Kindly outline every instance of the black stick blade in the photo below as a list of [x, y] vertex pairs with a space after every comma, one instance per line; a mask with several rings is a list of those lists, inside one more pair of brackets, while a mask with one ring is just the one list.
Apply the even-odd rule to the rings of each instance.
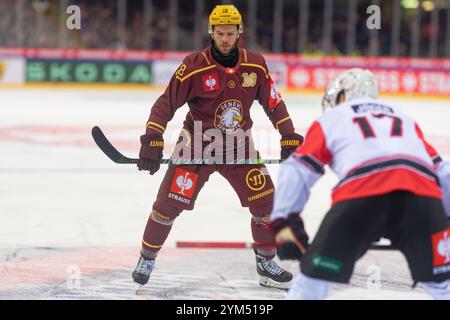
[[93, 126], [91, 133], [93, 138], [99, 148], [103, 151], [105, 155], [109, 157], [113, 162], [121, 164], [130, 164], [137, 163], [139, 159], [134, 159], [126, 157], [122, 154], [112, 145], [98, 126]]

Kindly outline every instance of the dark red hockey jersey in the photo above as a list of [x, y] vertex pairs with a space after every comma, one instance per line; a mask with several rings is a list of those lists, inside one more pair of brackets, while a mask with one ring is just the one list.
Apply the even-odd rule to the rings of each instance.
[[220, 130], [224, 134], [232, 134], [239, 129], [246, 131], [252, 127], [252, 120], [250, 116], [250, 109], [254, 100], [258, 100], [275, 127], [283, 135], [292, 133], [294, 128], [284, 103], [271, 78], [264, 58], [260, 54], [239, 48], [239, 59], [237, 65], [232, 68], [226, 68], [217, 63], [212, 56], [210, 47], [188, 55], [171, 79], [166, 91], [157, 100], [153, 105], [147, 125], [147, 131], [164, 133], [167, 124], [172, 118], [177, 109], [187, 103], [190, 109], [183, 127], [192, 133], [194, 121], [202, 121], [203, 131], [213, 128]]

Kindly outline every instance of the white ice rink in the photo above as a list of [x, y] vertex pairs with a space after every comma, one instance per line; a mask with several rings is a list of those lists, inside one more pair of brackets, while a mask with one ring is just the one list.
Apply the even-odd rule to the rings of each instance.
[[[165, 171], [164, 165], [154, 177], [138, 171], [135, 166], [114, 164], [97, 148], [90, 136], [91, 126], [99, 125], [111, 141], [126, 155], [136, 157], [139, 146], [139, 135], [143, 132], [150, 108], [160, 92], [149, 90], [122, 90], [36, 89], [0, 89], [0, 299], [283, 299], [285, 292], [258, 286], [253, 252], [249, 249], [181, 249], [175, 247], [176, 241], [251, 241], [250, 212], [240, 206], [238, 196], [219, 174], [213, 175], [200, 193], [194, 210], [184, 212], [176, 221], [165, 247], [161, 252], [149, 283], [139, 296], [135, 294], [131, 273], [139, 255], [140, 242], [152, 204]], [[358, 262], [350, 286], [339, 286], [332, 292], [331, 299], [428, 299], [420, 287], [411, 290], [412, 282], [403, 256], [396, 252], [370, 251]], [[445, 158], [450, 155], [450, 99], [400, 98], [386, 98], [418, 120], [427, 138]], [[330, 191], [336, 182], [334, 175], [329, 171], [314, 187], [310, 200], [303, 214], [307, 230], [312, 237], [330, 203]], [[285, 100], [298, 131], [303, 134], [314, 118], [320, 115], [320, 96], [312, 94], [285, 95]], [[256, 142], [264, 158], [278, 157], [279, 137], [259, 105], [255, 104], [252, 111]], [[165, 156], [169, 155], [187, 111], [185, 106], [177, 112], [166, 133], [167, 145]], [[298, 269], [298, 263], [282, 261], [282, 265], [295, 273]], [[277, 177], [277, 165], [269, 165], [269, 170], [275, 182]]]

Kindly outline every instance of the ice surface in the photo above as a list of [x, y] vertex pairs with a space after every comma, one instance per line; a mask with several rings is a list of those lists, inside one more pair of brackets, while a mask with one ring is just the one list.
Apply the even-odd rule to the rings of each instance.
[[[136, 157], [139, 146], [138, 139], [143, 130], [152, 104], [161, 92], [156, 91], [126, 90], [2, 89], [0, 93], [0, 299], [283, 299], [284, 292], [258, 286], [252, 250], [222, 249], [175, 249], [175, 241], [251, 241], [250, 212], [240, 206], [238, 196], [218, 173], [212, 176], [198, 197], [195, 209], [183, 213], [177, 220], [159, 258], [150, 283], [137, 296], [131, 279], [131, 272], [137, 261], [142, 234], [164, 172], [164, 166], [153, 176], [137, 171], [135, 165], [115, 165], [96, 147], [90, 136], [91, 126], [99, 125], [111, 141], [126, 155]], [[428, 299], [421, 289], [410, 290], [411, 280], [404, 257], [396, 252], [371, 251], [359, 261], [350, 286], [339, 286], [332, 291], [331, 299]], [[450, 100], [389, 97], [390, 101], [418, 120], [426, 136], [444, 157], [450, 155]], [[309, 202], [303, 214], [308, 232], [313, 235], [330, 204], [330, 191], [337, 179], [329, 172], [314, 188]], [[304, 133], [313, 120], [320, 115], [320, 96], [312, 94], [285, 95], [285, 99], [298, 132]], [[252, 110], [255, 140], [264, 158], [278, 158], [279, 137], [259, 105], [255, 104]], [[175, 142], [187, 110], [184, 106], [176, 114], [165, 135], [167, 142], [166, 157]], [[298, 269], [298, 263], [282, 261], [282, 265], [295, 273]], [[277, 177], [277, 165], [269, 165], [269, 170], [275, 182]], [[374, 276], [379, 275], [380, 282], [373, 282]]]

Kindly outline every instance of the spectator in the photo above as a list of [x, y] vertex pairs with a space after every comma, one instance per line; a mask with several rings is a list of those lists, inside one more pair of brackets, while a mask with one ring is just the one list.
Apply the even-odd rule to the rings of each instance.
[[[171, 23], [169, 11], [170, 2], [163, 0], [151, 0], [153, 12], [149, 25], [144, 25], [144, 0], [128, 0], [126, 30], [120, 37], [117, 28], [117, 1], [97, 0], [70, 0], [71, 4], [81, 6], [82, 31], [68, 30], [61, 26], [61, 9], [59, 0], [6, 0], [0, 0], [0, 47], [28, 47], [57, 48], [61, 46], [69, 48], [110, 49], [120, 49], [143, 50], [147, 48], [154, 50], [170, 50], [169, 31]], [[337, 4], [346, 2], [343, 0], [339, 2], [335, 1], [332, 34], [332, 55], [367, 55], [371, 52], [376, 52], [380, 55], [389, 56], [391, 52], [392, 5], [387, 2], [380, 2], [382, 9], [382, 28], [378, 30], [377, 41], [371, 40], [370, 33], [366, 26], [367, 15], [365, 11], [369, 2], [360, 2], [355, 13], [355, 46], [351, 53], [347, 47], [348, 13], [345, 8]], [[438, 37], [437, 56], [445, 57], [446, 19], [446, 11], [442, 9], [438, 12], [439, 16], [437, 28], [432, 26], [430, 12], [422, 11], [422, 22], [417, 33], [412, 33], [414, 14], [401, 13], [402, 20], [400, 30], [399, 56], [411, 56], [411, 48], [414, 34], [420, 33], [420, 56], [428, 56], [430, 39]], [[323, 35], [323, 1], [312, 1], [309, 6], [308, 21], [307, 47], [303, 52], [308, 55], [322, 56], [321, 43]], [[177, 43], [176, 49], [185, 51], [194, 50], [195, 8], [179, 0], [179, 14], [176, 21]], [[282, 52], [298, 52], [298, 1], [286, 1], [283, 14], [282, 45]], [[258, 1], [258, 11], [256, 25], [256, 50], [271, 53], [273, 38], [278, 35], [273, 35], [273, 4], [260, 6]], [[21, 24], [17, 12], [19, 3], [23, 4]], [[247, 0], [240, 0], [244, 13], [248, 8]], [[202, 33], [203, 45], [207, 44], [207, 37]], [[202, 32], [208, 27], [203, 23]], [[211, 5], [205, 0], [205, 8]], [[242, 44], [250, 39], [242, 39]]]

